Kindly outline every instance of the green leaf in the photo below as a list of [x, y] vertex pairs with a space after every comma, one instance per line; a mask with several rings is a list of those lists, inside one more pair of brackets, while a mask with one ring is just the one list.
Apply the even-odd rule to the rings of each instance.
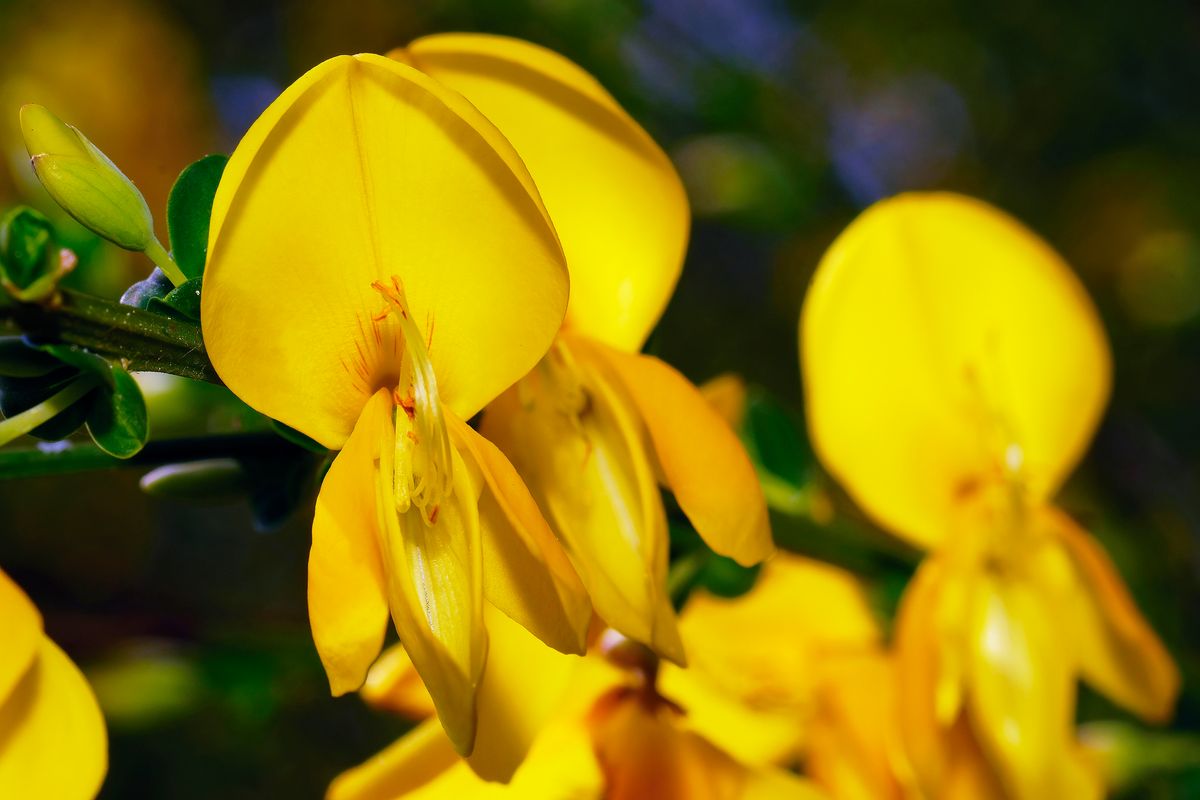
[[223, 155], [209, 155], [185, 168], [173, 186], [168, 199], [167, 219], [173, 258], [187, 278], [195, 278], [202, 275], [206, 261], [210, 219], [214, 196], [228, 158]]
[[712, 552], [701, 569], [698, 578], [698, 583], [715, 595], [728, 598], [738, 597], [747, 592], [755, 585], [761, 566], [744, 567], [731, 559]]
[[105, 393], [105, 397], [94, 402], [87, 419], [88, 431], [97, 445], [106, 452], [118, 458], [129, 458], [142, 449], [148, 439], [148, 419], [144, 399], [139, 386], [127, 371], [117, 365], [110, 365], [112, 385]]
[[9, 337], [0, 337], [0, 376], [23, 378], [38, 377], [46, 375], [60, 367], [61, 363], [52, 356], [44, 352], [37, 347], [29, 344], [19, 335]]
[[59, 282], [76, 264], [74, 255], [58, 246], [51, 222], [36, 210], [19, 205], [0, 218], [0, 283], [8, 293], [21, 302], [35, 302], [45, 299], [55, 292]]
[[189, 280], [163, 297], [159, 298], [150, 298], [147, 304], [147, 309], [180, 320], [190, 322], [198, 322], [200, 318], [200, 302], [202, 287], [202, 277], [196, 277]]
[[54, 231], [48, 219], [38, 212], [28, 207], [18, 206], [7, 213], [0, 221], [0, 264], [6, 277], [18, 288], [26, 289], [36, 280], [56, 266]]
[[779, 402], [765, 392], [757, 389], [750, 392], [747, 401], [743, 432], [743, 440], [752, 459], [758, 468], [782, 480], [792, 487], [800, 488], [806, 484], [812, 461], [809, 448], [801, 428]]
[[148, 438], [148, 419], [144, 399], [138, 384], [125, 369], [101, 357], [84, 350], [63, 345], [46, 345], [41, 349], [84, 374], [93, 375], [101, 381], [100, 392], [91, 394], [92, 400], [86, 416], [86, 423], [90, 436], [102, 450], [117, 458], [128, 458], [141, 450]]

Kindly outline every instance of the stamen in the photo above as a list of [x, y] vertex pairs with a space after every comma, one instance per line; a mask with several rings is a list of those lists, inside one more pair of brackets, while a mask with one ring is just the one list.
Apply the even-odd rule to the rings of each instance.
[[393, 489], [397, 511], [402, 514], [415, 505], [428, 525], [435, 525], [439, 507], [452, 490], [452, 453], [433, 368], [426, 340], [411, 317], [401, 280], [393, 275], [390, 285], [377, 280], [371, 285], [387, 301], [387, 306], [373, 318], [378, 323], [392, 317], [399, 324], [404, 346], [399, 383], [393, 390], [394, 414], [396, 432]]

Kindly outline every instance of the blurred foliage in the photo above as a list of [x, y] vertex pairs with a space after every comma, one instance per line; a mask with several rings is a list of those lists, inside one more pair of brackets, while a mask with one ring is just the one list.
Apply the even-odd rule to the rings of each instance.
[[[81, 263], [67, 282], [113, 297], [151, 271], [144, 258], [116, 252], [65, 219], [31, 181], [16, 133], [16, 108], [22, 102], [43, 102], [87, 133], [143, 190], [166, 242], [167, 191], [182, 168], [209, 152], [226, 152], [283, 85], [321, 59], [342, 52], [383, 51], [426, 32], [472, 30], [520, 36], [561, 51], [595, 74], [670, 152], [688, 183], [695, 220], [687, 268], [650, 348], [697, 381], [734, 370], [772, 399], [751, 409], [762, 461], [781, 481], [806, 481], [830, 515], [826, 525], [775, 515], [781, 542], [872, 574], [882, 610], [888, 611], [905, 582], [911, 560], [871, 527], [807, 460], [795, 325], [803, 290], [823, 249], [856, 213], [876, 198], [907, 189], [947, 188], [977, 195], [1015, 214], [1063, 252], [1096, 300], [1111, 338], [1117, 371], [1114, 398], [1092, 451], [1061, 496], [1062, 504], [1105, 544], [1146, 614], [1180, 662], [1186, 681], [1173, 729], [1200, 732], [1200, 636], [1188, 613], [1200, 603], [1200, 106], [1194, 99], [1200, 76], [1200, 9], [1181, 0], [1144, 4], [939, 1], [789, 3], [782, 0], [433, 0], [421, 3], [367, 0], [354, 6], [322, 0], [246, 4], [223, 0], [19, 2], [0, 2], [0, 201], [29, 203], [50, 217]], [[305, 606], [306, 508], [270, 535], [258, 533], [245, 501], [200, 508], [139, 493], [137, 469], [0, 482], [0, 561], [45, 612], [47, 629], [96, 679], [110, 717], [113, 766], [102, 797], [320, 797], [330, 777], [381, 748], [402, 726], [351, 698], [331, 700], [309, 636]], [[262, 431], [265, 421], [212, 387], [143, 379], [153, 436]], [[1169, 776], [1152, 770], [1128, 797], [1194, 797], [1200, 773]], [[735, 593], [751, 577], [706, 560], [689, 577]], [[1090, 692], [1080, 699], [1083, 719], [1129, 721], [1123, 713]], [[170, 392], [195, 393], [202, 412], [189, 418]]]

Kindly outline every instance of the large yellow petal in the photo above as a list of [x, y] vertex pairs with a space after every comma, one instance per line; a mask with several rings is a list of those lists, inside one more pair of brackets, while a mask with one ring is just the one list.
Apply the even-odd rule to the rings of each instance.
[[76, 666], [50, 639], [42, 636], [36, 660], [0, 707], [0, 798], [54, 798], [58, 800], [90, 800], [97, 794], [107, 768], [107, 737], [104, 721], [92, 690]]
[[395, 387], [402, 351], [396, 335], [382, 335], [372, 318], [384, 304], [370, 284], [400, 276], [412, 319], [426, 333], [442, 399], [465, 420], [534, 365], [548, 347], [566, 311], [567, 279], [563, 255], [532, 181], [510, 145], [475, 108], [457, 94], [416, 70], [378, 55], [333, 58], [308, 72], [267, 109], [232, 155], [214, 201], [202, 310], [206, 347], [218, 373], [229, 387], [252, 406], [336, 449], [347, 436], [363, 404], [379, 387]]
[[1114, 565], [1100, 546], [1063, 513], [1050, 510], [1052, 522], [1073, 566], [1076, 577], [1071, 628], [1077, 639], [1079, 669], [1085, 679], [1103, 693], [1149, 722], [1164, 722], [1170, 718], [1180, 687], [1180, 673], [1172, 658], [1137, 608]]
[[4, 571], [0, 569], [0, 617], [3, 621], [3, 645], [0, 649], [0, 704], [5, 700], [33, 663], [41, 645], [42, 635], [42, 617], [28, 597]]
[[590, 75], [562, 56], [530, 43], [505, 37], [471, 34], [443, 34], [419, 39], [393, 56], [408, 61], [465, 96], [491, 120], [514, 145], [535, 180], [566, 251], [572, 286], [567, 322], [572, 329], [627, 351], [638, 351], [666, 305], [680, 272], [687, 243], [690, 213], [681, 180], [665, 154], [643, 130]]
[[845, 230], [822, 259], [804, 304], [799, 330], [810, 434], [819, 457], [864, 509], [885, 526], [925, 546], [944, 536], [951, 507], [963, 494], [1011, 469], [1020, 473], [1035, 500], [1051, 494], [1086, 448], [1108, 396], [1111, 368], [1107, 342], [1097, 314], [1079, 281], [1051, 247], [1010, 217], [980, 201], [946, 193], [903, 195], [872, 206]]
[[[478, 504], [481, 488], [457, 450], [453, 449], [452, 494], [440, 504], [435, 522], [430, 523], [416, 506], [397, 514], [393, 492], [396, 448], [384, 446], [380, 454], [380, 468], [376, 476], [380, 555], [385, 568], [390, 613], [401, 641], [426, 686], [449, 738], [461, 754], [469, 754], [474, 747], [477, 719], [477, 691], [487, 654], [487, 637], [483, 619], [482, 558]], [[394, 432], [383, 441], [394, 442]]]
[[316, 504], [308, 571], [308, 607], [314, 641], [329, 678], [332, 691], [336, 696], [360, 688], [382, 645], [388, 621], [386, 586], [378, 545], [380, 530], [376, 507], [376, 475], [381, 448], [390, 446], [392, 404], [389, 391], [380, 390], [366, 404], [351, 436], [325, 476]]
[[754, 467], [736, 434], [696, 387], [673, 368], [654, 357], [622, 352], [601, 344], [572, 336], [571, 345], [599, 369], [609, 369], [634, 404], [647, 429], [666, 482], [697, 531], [714, 551], [733, 558], [743, 565], [753, 565], [767, 557], [773, 550], [766, 504]]
[[1019, 800], [1033, 800], [1061, 796], [1054, 791], [1061, 779], [1064, 759], [1069, 758], [1073, 743], [1075, 683], [1069, 648], [1063, 648], [1061, 634], [1050, 611], [1058, 604], [1024, 580], [988, 575], [977, 578], [972, 603], [968, 709], [972, 730], [1013, 796]]
[[666, 517], [640, 424], [625, 395], [604, 376], [576, 365], [572, 351], [560, 343], [532, 373], [489, 406], [482, 425], [483, 433], [500, 447], [516, 467], [562, 541], [600, 616], [613, 628], [676, 661], [683, 661], [683, 650], [666, 587], [668, 540]]
[[547, 644], [563, 652], [581, 654], [586, 650], [586, 637], [592, 615], [591, 604], [583, 585], [558, 541], [544, 519], [529, 491], [511, 464], [498, 448], [452, 414], [449, 419], [451, 442], [479, 468], [484, 484], [480, 505], [483, 552], [483, 589], [487, 599]]

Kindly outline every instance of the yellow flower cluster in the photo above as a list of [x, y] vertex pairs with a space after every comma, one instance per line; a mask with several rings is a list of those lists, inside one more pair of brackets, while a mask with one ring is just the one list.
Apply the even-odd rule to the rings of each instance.
[[[811, 439], [821, 463], [878, 525], [926, 551], [888, 642], [861, 584], [837, 568], [774, 549], [763, 491], [737, 433], [738, 386], [723, 384], [708, 397], [667, 364], [639, 352], [674, 290], [686, 249], [690, 215], [680, 179], [662, 150], [591, 76], [563, 57], [520, 40], [460, 33], [427, 37], [389, 54], [334, 57], [303, 75], [262, 114], [230, 157], [214, 201], [202, 298], [204, 345], [221, 380], [250, 406], [338, 452], [317, 497], [307, 578], [312, 633], [334, 695], [358, 690], [367, 702], [419, 721], [415, 730], [329, 787], [330, 799], [491, 797], [564, 798], [1088, 798], [1104, 794], [1101, 778], [1075, 737], [1075, 685], [1080, 678], [1149, 721], [1168, 718], [1178, 690], [1178, 672], [1098, 545], [1050, 501], [1087, 446], [1108, 397], [1111, 365], [1103, 328], [1082, 287], [1054, 251], [1014, 221], [982, 203], [950, 194], [902, 196], [871, 207], [838, 238], [818, 268], [800, 318], [801, 363]], [[0, 665], [0, 796], [89, 797], [104, 769], [103, 726], [85, 681], [46, 637], [30, 602], [0, 573], [5, 638]], [[668, 591], [668, 523], [660, 487], [667, 488], [709, 548], [746, 566], [765, 562], [753, 591], [732, 601], [696, 591], [677, 615]], [[71, 772], [42, 768], [62, 747], [77, 760]], [[38, 773], [73, 784], [29, 793]], [[390, 620], [402, 644], [383, 649]]]

